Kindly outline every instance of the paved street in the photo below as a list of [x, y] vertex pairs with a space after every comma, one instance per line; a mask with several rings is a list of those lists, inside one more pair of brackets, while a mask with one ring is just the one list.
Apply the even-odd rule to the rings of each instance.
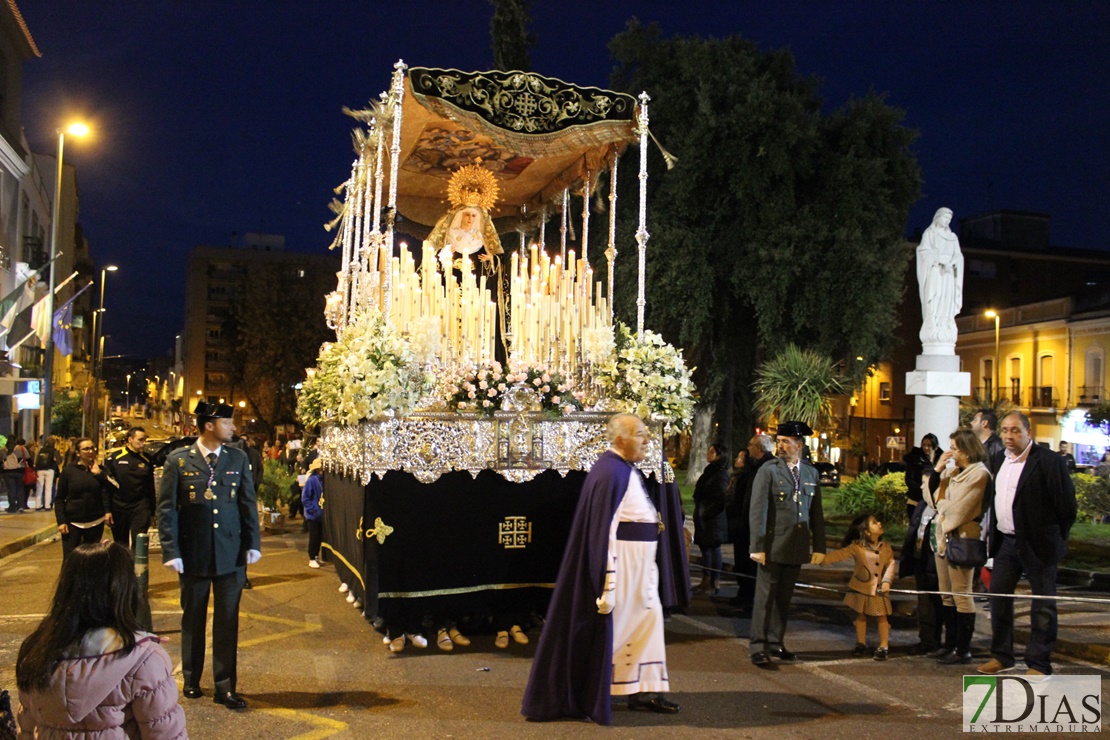
[[[249, 570], [254, 589], [244, 593], [240, 649], [239, 688], [252, 707], [240, 715], [213, 704], [211, 699], [182, 700], [193, 738], [518, 737], [591, 737], [605, 731], [585, 722], [528, 723], [518, 715], [533, 646], [495, 650], [492, 635], [474, 635], [474, 645], [449, 654], [432, 647], [391, 655], [361, 615], [345, 601], [330, 565], [314, 571], [306, 567], [306, 536], [298, 533], [263, 537], [264, 559]], [[682, 714], [665, 717], [616, 709], [611, 737], [821, 737], [952, 737], [960, 733], [961, 669], [943, 667], [897, 650], [915, 641], [909, 618], [896, 619], [890, 661], [852, 660], [847, 654], [854, 643], [849, 612], [833, 598], [799, 598], [792, 616], [790, 647], [802, 654], [804, 661], [772, 671], [759, 671], [747, 659], [748, 620], [732, 618], [725, 607], [700, 597], [691, 616], [675, 616], [666, 626], [672, 697], [683, 705]], [[60, 544], [47, 541], [0, 560], [3, 596], [0, 600], [0, 687], [14, 688], [14, 661], [19, 644], [45, 610], [60, 563]], [[170, 640], [165, 646], [176, 663], [179, 656], [177, 582], [157, 563], [151, 569], [151, 600], [156, 631]], [[1072, 673], [1094, 672], [1089, 664], [1061, 659], [1057, 670]], [[803, 576], [839, 583], [835, 573], [805, 569]], [[983, 652], [986, 621], [981, 616], [976, 645]], [[209, 669], [201, 683], [210, 698], [212, 687]]]

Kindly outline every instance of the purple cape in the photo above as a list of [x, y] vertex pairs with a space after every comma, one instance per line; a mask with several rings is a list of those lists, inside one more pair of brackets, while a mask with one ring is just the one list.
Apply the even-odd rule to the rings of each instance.
[[531, 720], [550, 720], [564, 718], [589, 719], [601, 725], [611, 725], [612, 617], [598, 613], [596, 600], [601, 595], [607, 566], [610, 525], [626, 490], [633, 467], [614, 452], [608, 451], [600, 456], [584, 482], [554, 591], [537, 647], [523, 701], [522, 714]]

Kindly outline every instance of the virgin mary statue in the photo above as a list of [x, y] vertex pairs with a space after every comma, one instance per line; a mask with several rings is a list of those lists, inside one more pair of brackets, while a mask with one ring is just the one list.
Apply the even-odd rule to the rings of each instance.
[[953, 354], [957, 336], [955, 317], [962, 308], [962, 289], [964, 264], [958, 238], [949, 227], [953, 214], [949, 208], [940, 208], [935, 214], [931, 225], [924, 232], [916, 252], [917, 273], [923, 318], [920, 334], [925, 354]]

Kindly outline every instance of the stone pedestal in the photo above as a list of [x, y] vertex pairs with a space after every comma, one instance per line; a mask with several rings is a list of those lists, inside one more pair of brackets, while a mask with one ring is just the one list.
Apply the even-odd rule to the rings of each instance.
[[947, 449], [949, 435], [959, 427], [959, 398], [970, 395], [971, 387], [971, 373], [959, 372], [960, 358], [953, 354], [923, 354], [917, 356], [915, 370], [906, 374], [906, 393], [915, 397], [915, 418], [914, 439], [908, 441], [910, 446], [916, 446], [926, 433], [932, 433], [938, 438], [941, 450]]

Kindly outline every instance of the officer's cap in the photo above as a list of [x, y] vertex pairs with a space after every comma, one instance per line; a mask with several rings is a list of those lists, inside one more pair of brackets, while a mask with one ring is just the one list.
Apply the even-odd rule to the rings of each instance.
[[813, 430], [808, 425], [803, 422], [795, 421], [787, 421], [779, 424], [776, 432], [778, 436], [785, 436], [801, 438], [809, 436], [813, 434]]
[[198, 401], [194, 409], [194, 414], [200, 419], [231, 419], [233, 416], [233, 409], [230, 405], [224, 404], [215, 404], [202, 401]]

